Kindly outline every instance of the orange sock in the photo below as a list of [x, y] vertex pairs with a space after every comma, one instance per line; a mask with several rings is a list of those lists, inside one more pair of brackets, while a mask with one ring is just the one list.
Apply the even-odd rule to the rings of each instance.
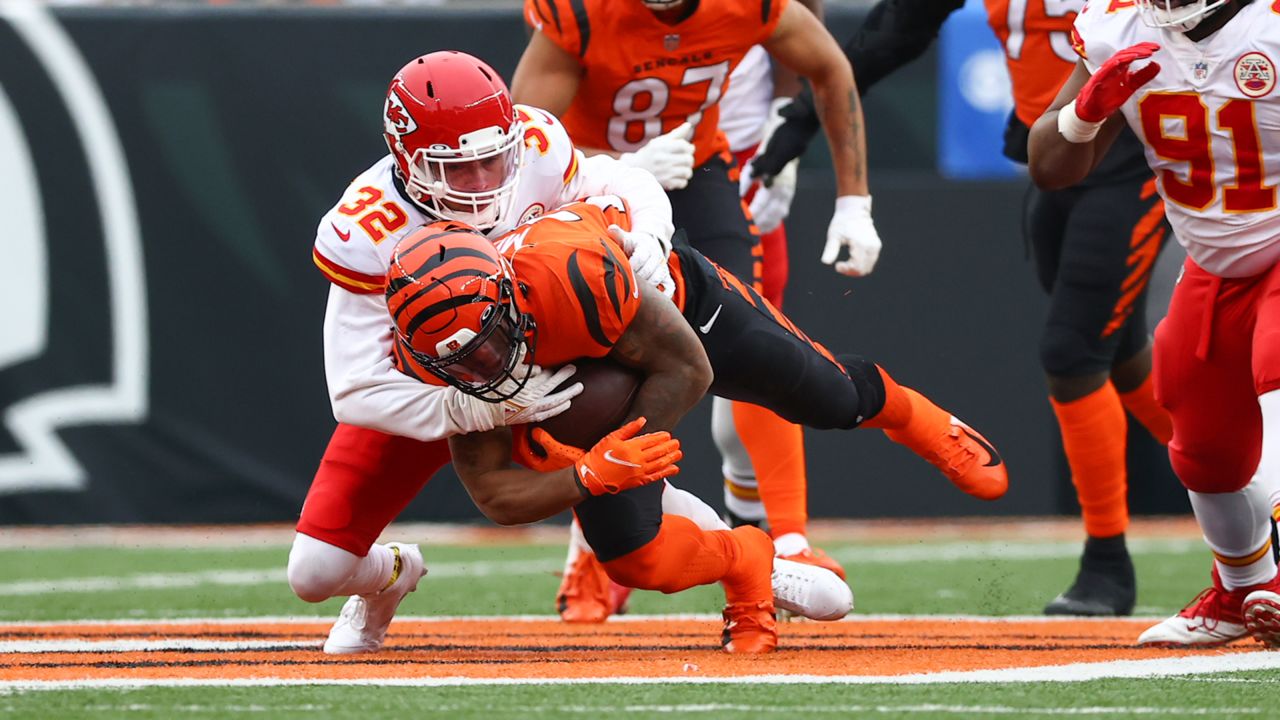
[[[628, 587], [671, 593], [723, 580], [730, 602], [736, 602], [729, 589], [748, 598], [759, 599], [762, 584], [765, 597], [770, 597], [772, 542], [759, 528], [744, 526], [731, 531], [703, 531], [689, 518], [664, 513], [659, 534], [643, 547], [602, 564], [612, 580]], [[766, 555], [761, 559], [762, 547]]]
[[772, 535], [776, 537], [789, 533], [805, 534], [807, 527], [807, 483], [802, 428], [798, 425], [788, 422], [766, 408], [741, 402], [732, 402], [734, 427], [749, 457], [757, 478], [757, 491], [763, 504]]
[[1157, 441], [1167, 446], [1173, 434], [1170, 416], [1166, 410], [1158, 404], [1154, 396], [1152, 377], [1149, 375], [1137, 389], [1118, 394], [1123, 407], [1139, 421]]
[[1120, 399], [1113, 385], [1109, 381], [1103, 387], [1084, 397], [1064, 404], [1050, 399], [1059, 424], [1064, 447], [1081, 508], [1086, 533], [1093, 537], [1111, 537], [1126, 531], [1128, 523], [1125, 447], [1126, 420]]
[[885, 405], [879, 413], [863, 422], [861, 426], [888, 429], [905, 427], [911, 420], [914, 413], [914, 405], [908, 394], [893, 379], [883, 368], [877, 365], [885, 390]]

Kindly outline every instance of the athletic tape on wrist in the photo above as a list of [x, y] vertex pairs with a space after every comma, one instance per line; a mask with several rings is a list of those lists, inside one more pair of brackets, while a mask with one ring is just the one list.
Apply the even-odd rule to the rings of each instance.
[[1099, 132], [1103, 122], [1090, 122], [1083, 120], [1075, 113], [1075, 101], [1073, 100], [1058, 111], [1058, 130], [1063, 137], [1070, 142], [1079, 144], [1091, 142]]

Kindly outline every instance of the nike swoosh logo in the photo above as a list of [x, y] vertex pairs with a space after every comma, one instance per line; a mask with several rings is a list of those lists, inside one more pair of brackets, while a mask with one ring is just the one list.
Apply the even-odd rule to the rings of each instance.
[[641, 465], [632, 463], [618, 459], [613, 455], [611, 450], [606, 450], [603, 457], [606, 461], [617, 464], [629, 467], [641, 467]]
[[350, 240], [350, 231], [344, 232], [338, 228], [335, 224], [331, 222], [331, 226], [336, 234], [337, 234], [341, 241], [346, 242]]
[[699, 327], [699, 331], [704, 335], [708, 333], [717, 319], [719, 314], [723, 306], [721, 303], [706, 324]]
[[980, 436], [966, 428], [962, 427], [962, 431], [971, 439], [983, 448], [989, 454], [989, 458], [988, 462], [984, 463], [984, 467], [993, 467], [1003, 463], [999, 454], [992, 445], [991, 445]]

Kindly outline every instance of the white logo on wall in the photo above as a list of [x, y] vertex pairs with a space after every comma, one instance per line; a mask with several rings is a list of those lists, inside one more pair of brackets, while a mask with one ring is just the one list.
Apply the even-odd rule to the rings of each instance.
[[1012, 91], [1004, 54], [1001, 50], [991, 49], [977, 52], [970, 56], [961, 67], [959, 74], [959, 90], [966, 101], [977, 110], [988, 113], [1007, 113], [1012, 107]]
[[[0, 1], [0, 20], [7, 22], [26, 45], [52, 81], [66, 107], [85, 154], [86, 168], [96, 199], [104, 241], [111, 336], [112, 365], [109, 382], [58, 388], [20, 399], [3, 409], [3, 423], [17, 442], [18, 452], [0, 456], [0, 494], [40, 490], [72, 490], [86, 487], [86, 472], [56, 433], [63, 428], [91, 424], [134, 423], [146, 418], [148, 373], [147, 309], [140, 233], [133, 190], [120, 140], [103, 95], [81, 54], [65, 32], [40, 4], [31, 0]], [[0, 284], [0, 301], [5, 309], [0, 331], [0, 370], [38, 358], [47, 350], [50, 322], [46, 299], [49, 293], [46, 225], [33, 156], [52, 157], [48, 148], [30, 147], [19, 121], [19, 110], [0, 86], [0, 158], [0, 214], [7, 226], [0, 240], [7, 267], [5, 281]], [[41, 109], [27, 110], [38, 120]], [[56, 156], [65, 162], [65, 152]]]

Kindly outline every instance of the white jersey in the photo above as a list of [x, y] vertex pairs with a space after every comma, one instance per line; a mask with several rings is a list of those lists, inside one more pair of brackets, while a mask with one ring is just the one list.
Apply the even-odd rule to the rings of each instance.
[[[335, 206], [324, 215], [318, 226], [312, 255], [316, 265], [333, 284], [326, 313], [324, 339], [326, 374], [334, 415], [339, 421], [426, 441], [489, 428], [466, 416], [468, 405], [449, 388], [426, 385], [395, 370], [392, 360], [392, 326], [383, 293], [385, 277], [396, 243], [419, 227], [438, 220], [406, 197], [395, 173], [395, 158], [389, 154], [354, 179]], [[670, 203], [660, 185], [648, 172], [626, 166], [609, 156], [584, 157], [571, 142], [562, 124], [551, 114], [536, 108], [516, 105], [525, 126], [526, 146], [510, 211], [486, 235], [492, 239], [537, 216], [588, 195], [617, 195], [626, 199], [631, 207], [632, 230], [668, 239], [673, 231]]]
[[1126, 119], [1146, 147], [1146, 155], [1166, 204], [1166, 213], [1179, 240], [1196, 264], [1221, 277], [1247, 277], [1261, 272], [1280, 260], [1280, 212], [1277, 208], [1277, 188], [1280, 184], [1280, 97], [1274, 60], [1280, 57], [1280, 14], [1271, 2], [1255, 2], [1242, 8], [1225, 26], [1197, 44], [1176, 31], [1148, 28], [1133, 5], [1114, 9], [1112, 0], [1093, 0], [1077, 18], [1075, 26], [1087, 68], [1093, 73], [1117, 51], [1147, 41], [1161, 46], [1152, 58], [1162, 70], [1121, 107]]
[[773, 96], [772, 69], [768, 53], [758, 45], [751, 48], [731, 73], [728, 85], [720, 101], [720, 129], [726, 134], [731, 151], [738, 152], [751, 148], [760, 142]]

